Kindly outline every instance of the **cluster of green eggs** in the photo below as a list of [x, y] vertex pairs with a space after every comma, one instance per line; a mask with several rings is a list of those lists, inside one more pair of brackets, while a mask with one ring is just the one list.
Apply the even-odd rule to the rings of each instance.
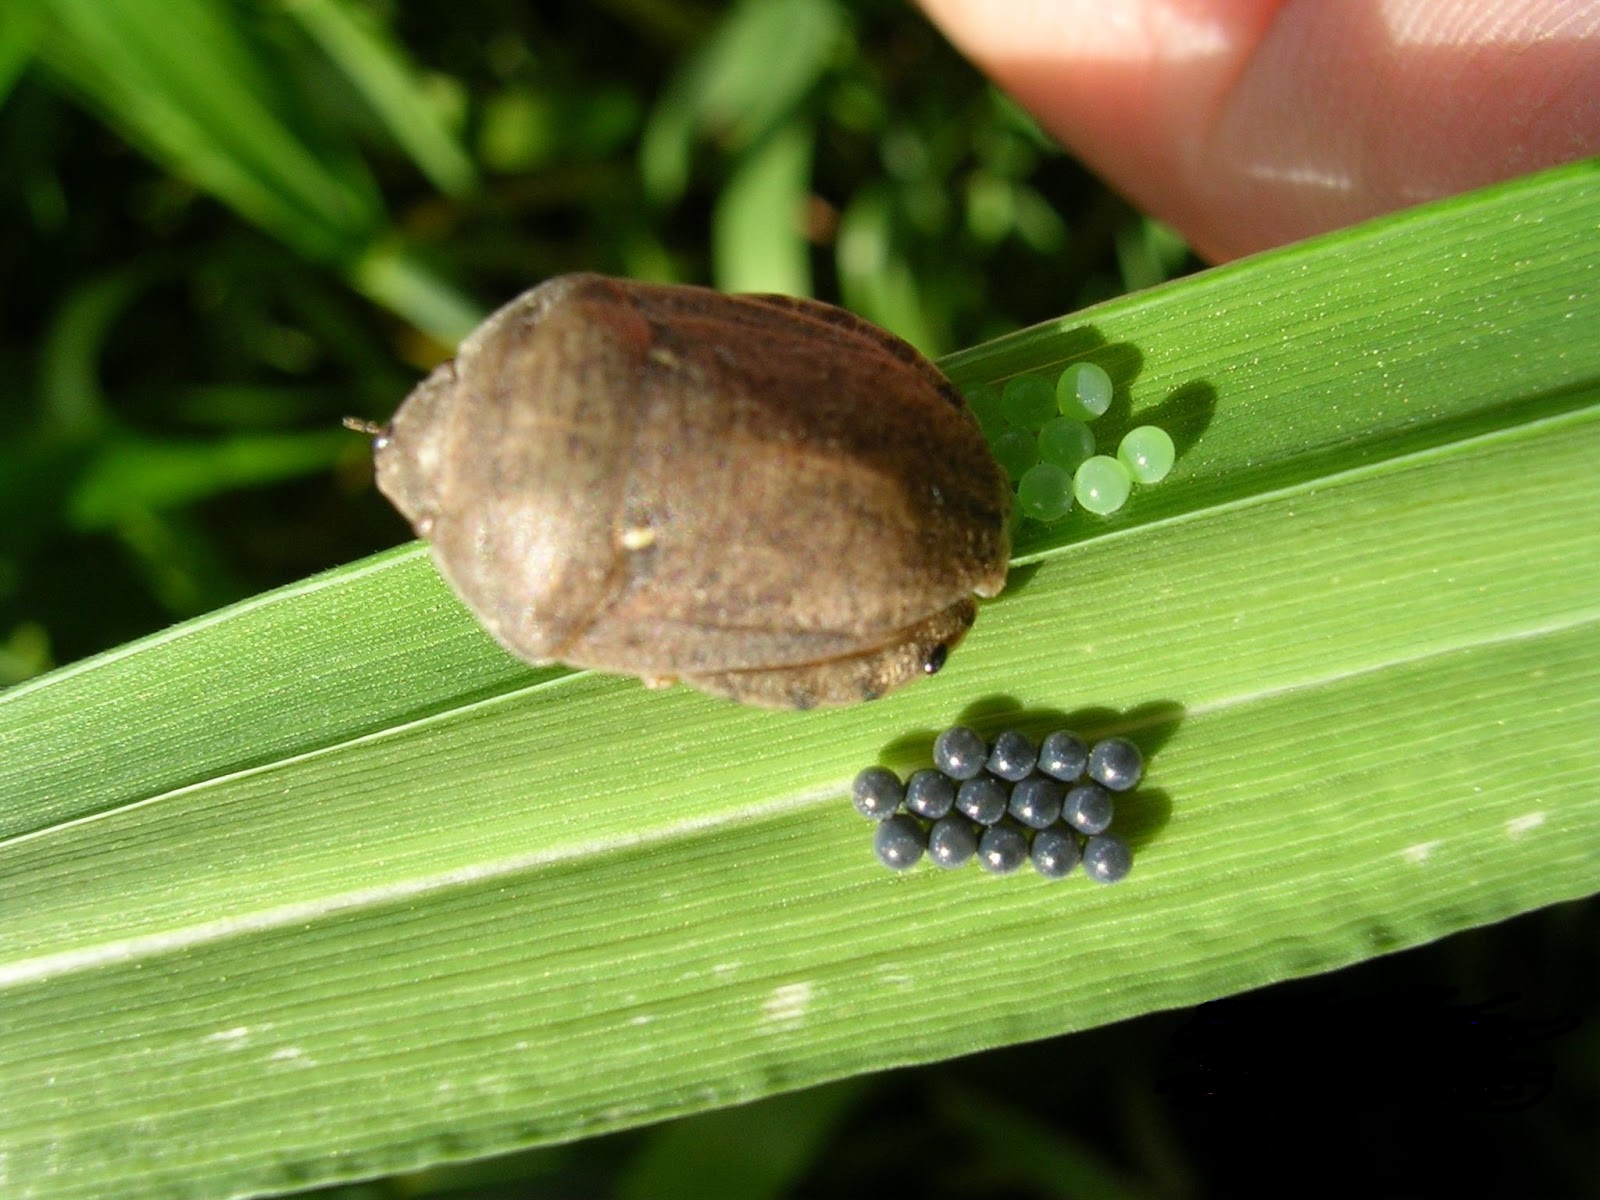
[[1107, 738], [1090, 746], [1069, 730], [1054, 731], [1038, 744], [1016, 730], [1001, 732], [991, 744], [966, 726], [957, 726], [940, 733], [933, 746], [933, 767], [917, 771], [904, 781], [887, 767], [864, 768], [853, 781], [852, 798], [859, 813], [878, 823], [873, 848], [881, 864], [895, 870], [909, 870], [926, 855], [936, 866], [952, 870], [974, 859], [990, 873], [1007, 874], [1030, 862], [1037, 873], [1049, 879], [1063, 878], [1081, 866], [1086, 876], [1100, 883], [1117, 883], [1131, 870], [1131, 850], [1125, 840], [1110, 832], [1115, 795], [1131, 790], [1143, 776], [1143, 756], [1134, 744], [1121, 738]]
[[1077, 505], [1100, 516], [1117, 512], [1126, 501], [1134, 484], [1154, 484], [1168, 475], [1176, 456], [1171, 436], [1155, 425], [1142, 425], [1127, 431], [1113, 454], [1099, 453], [1091, 422], [1108, 411], [1114, 388], [1105, 370], [1094, 363], [1082, 362], [1070, 365], [1054, 380], [1036, 372], [1015, 376], [998, 389], [984, 384], [965, 393], [998, 461], [1017, 487], [1017, 515], [1044, 522], [1061, 520]]

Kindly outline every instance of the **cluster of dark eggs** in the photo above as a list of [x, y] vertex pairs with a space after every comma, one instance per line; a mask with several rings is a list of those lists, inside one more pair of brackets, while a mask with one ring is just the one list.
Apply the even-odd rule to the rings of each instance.
[[1129, 792], [1142, 777], [1143, 759], [1136, 745], [1121, 738], [1107, 738], [1090, 746], [1070, 731], [1053, 732], [1036, 745], [1022, 732], [1004, 731], [990, 744], [968, 727], [956, 726], [940, 734], [933, 747], [934, 767], [918, 770], [905, 781], [886, 767], [869, 767], [858, 774], [851, 789], [856, 810], [878, 823], [873, 846], [879, 861], [893, 870], [910, 869], [926, 854], [939, 868], [954, 869], [975, 858], [984, 870], [1000, 874], [1014, 872], [1027, 860], [1045, 878], [1062, 879], [1080, 865], [1090, 878], [1105, 884], [1120, 881], [1132, 867], [1128, 842], [1107, 831], [1112, 821], [1115, 794]]

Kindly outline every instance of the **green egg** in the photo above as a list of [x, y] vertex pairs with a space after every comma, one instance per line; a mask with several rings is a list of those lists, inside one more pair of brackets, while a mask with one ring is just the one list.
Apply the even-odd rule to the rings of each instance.
[[1071, 364], [1063, 371], [1057, 383], [1056, 392], [1057, 406], [1061, 415], [1085, 421], [1090, 421], [1104, 414], [1110, 405], [1114, 388], [1109, 376], [1099, 365], [1086, 362]]
[[1038, 447], [1040, 460], [1060, 467], [1070, 473], [1095, 453], [1096, 445], [1094, 434], [1084, 421], [1065, 417], [1056, 417], [1045, 424], [1038, 434]]
[[1019, 482], [1017, 490], [1018, 506], [1026, 516], [1044, 522], [1056, 521], [1068, 514], [1072, 506], [1073, 478], [1069, 472], [1052, 463], [1041, 462], [1028, 469]]
[[1170, 471], [1175, 461], [1175, 448], [1171, 437], [1157, 426], [1143, 425], [1131, 430], [1123, 437], [1117, 452], [1117, 457], [1134, 481], [1140, 484], [1151, 484], [1161, 481]]
[[992, 442], [1005, 428], [1007, 423], [1001, 411], [1001, 399], [999, 390], [991, 384], [979, 384], [966, 391], [964, 396], [988, 439]]
[[1001, 394], [1001, 411], [1007, 420], [1016, 425], [1035, 431], [1056, 413], [1055, 394], [1048, 378], [1040, 375], [1027, 374], [1008, 379]]
[[1108, 515], [1120, 509], [1126, 501], [1131, 490], [1131, 479], [1127, 471], [1117, 459], [1103, 455], [1096, 455], [1080, 465], [1074, 475], [1074, 494], [1078, 504], [1088, 511], [1101, 515]]
[[1028, 430], [1013, 427], [1005, 430], [994, 438], [991, 446], [995, 459], [1007, 473], [1013, 482], [1018, 481], [1038, 459], [1038, 449], [1035, 435]]

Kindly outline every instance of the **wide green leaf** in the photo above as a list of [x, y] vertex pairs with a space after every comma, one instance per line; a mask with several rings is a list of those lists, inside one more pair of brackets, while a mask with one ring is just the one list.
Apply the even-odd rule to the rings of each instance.
[[[1106, 305], [956, 356], [946, 366], [965, 387], [1094, 356], [1120, 385], [1104, 434], [1153, 417], [1179, 439], [1178, 468], [1109, 521], [1083, 516], [1023, 531], [1013, 581], [939, 676], [878, 703], [829, 713], [774, 714], [583, 672], [519, 667], [492, 648], [412, 546], [252, 601], [0, 695], [0, 1176], [20, 1195], [256, 1194], [584, 1135], [833, 1079], [1090, 1026], [1318, 972], [1600, 888], [1600, 238], [1600, 172], [1587, 163], [1381, 221]], [[1148, 753], [1149, 779], [1118, 817], [1136, 847], [1135, 873], [1119, 886], [878, 867], [844, 793], [861, 765], [921, 766], [934, 730], [954, 722], [1127, 733]]]

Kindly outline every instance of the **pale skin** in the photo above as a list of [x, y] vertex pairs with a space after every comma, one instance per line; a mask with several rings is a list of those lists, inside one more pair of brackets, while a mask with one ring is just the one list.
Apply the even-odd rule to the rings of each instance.
[[1205, 259], [1224, 261], [1411, 205], [1600, 152], [1600, 4], [1590, 0], [919, 0], [953, 42], [1039, 119], [1042, 125], [1135, 205], [1173, 225]]

